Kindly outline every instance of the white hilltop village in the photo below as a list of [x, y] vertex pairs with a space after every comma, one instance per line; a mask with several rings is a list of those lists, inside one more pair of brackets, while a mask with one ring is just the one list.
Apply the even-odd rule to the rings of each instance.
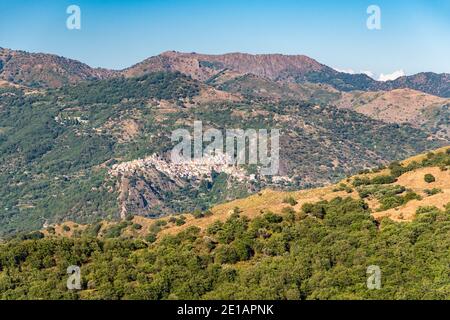
[[[247, 173], [242, 167], [231, 164], [229, 155], [222, 153], [217, 153], [214, 155], [206, 155], [200, 158], [196, 158], [179, 163], [169, 162], [160, 156], [155, 154], [145, 158], [114, 164], [110, 170], [111, 176], [118, 176], [126, 174], [134, 174], [142, 170], [153, 168], [173, 179], [175, 178], [198, 179], [210, 178], [213, 171], [220, 173], [225, 173], [238, 181], [251, 181], [256, 179], [256, 175]], [[275, 183], [290, 182], [293, 180], [286, 176], [273, 176], [271, 180]]]

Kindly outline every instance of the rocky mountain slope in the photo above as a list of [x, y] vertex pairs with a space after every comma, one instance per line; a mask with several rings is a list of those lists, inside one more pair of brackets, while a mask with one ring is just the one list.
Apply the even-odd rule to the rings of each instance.
[[415, 75], [402, 77], [393, 81], [381, 82], [373, 79], [364, 74], [350, 74], [339, 72], [308, 57], [303, 55], [264, 54], [254, 55], [242, 53], [232, 53], [220, 55], [210, 55], [169, 51], [149, 58], [135, 65], [120, 71], [91, 68], [80, 62], [48, 54], [26, 52], [0, 48], [0, 79], [19, 84], [30, 86], [58, 87], [65, 84], [94, 79], [101, 79], [124, 76], [129, 77], [141, 76], [145, 74], [160, 71], [180, 72], [189, 75], [194, 79], [202, 81], [207, 81], [225, 72], [232, 71], [237, 76], [242, 76], [248, 74], [282, 83], [306, 83], [325, 84], [341, 91], [347, 91], [360, 90], [369, 91], [390, 90], [402, 88], [408, 88], [443, 97], [450, 97], [450, 74], [420, 73]]
[[126, 76], [135, 76], [155, 71], [178, 71], [189, 75], [195, 79], [203, 81], [213, 78], [225, 71], [231, 71], [241, 75], [251, 74], [278, 82], [287, 83], [317, 83], [330, 85], [336, 89], [343, 91], [361, 90], [368, 91], [391, 90], [401, 88], [408, 88], [443, 97], [450, 97], [450, 74], [421, 73], [416, 75], [402, 77], [393, 81], [381, 82], [373, 79], [364, 74], [350, 74], [339, 72], [306, 56], [298, 55], [265, 54], [255, 55], [240, 53], [233, 53], [221, 55], [208, 55], [193, 53], [183, 53], [171, 51], [149, 58], [121, 72]]
[[156, 71], [178, 71], [189, 75], [195, 79], [205, 81], [224, 69], [228, 69], [241, 74], [246, 74], [250, 73], [260, 77], [276, 80], [282, 78], [289, 70], [298, 74], [305, 74], [309, 72], [321, 72], [329, 68], [308, 57], [300, 55], [287, 56], [279, 54], [254, 55], [241, 53], [233, 53], [221, 55], [208, 55], [192, 53], [183, 53], [170, 51], [154, 57], [149, 58], [123, 71], [126, 76], [132, 76], [141, 75], [147, 72]]

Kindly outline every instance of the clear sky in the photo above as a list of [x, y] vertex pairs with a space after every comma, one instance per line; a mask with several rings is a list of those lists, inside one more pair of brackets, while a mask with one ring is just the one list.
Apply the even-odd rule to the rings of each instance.
[[[388, 74], [402, 70], [408, 75], [423, 71], [450, 72], [450, 0], [272, 0], [121, 0], [0, 0], [0, 47], [39, 52], [53, 53], [82, 61], [92, 66], [120, 69], [167, 50], [206, 53], [223, 53], [232, 52], [304, 54], [332, 67], [344, 70], [371, 71], [377, 79], [381, 73]], [[81, 8], [81, 30], [70, 30], [66, 28], [67, 7], [73, 4]], [[368, 5], [377, 4], [381, 10], [381, 30], [369, 30], [366, 26]]]

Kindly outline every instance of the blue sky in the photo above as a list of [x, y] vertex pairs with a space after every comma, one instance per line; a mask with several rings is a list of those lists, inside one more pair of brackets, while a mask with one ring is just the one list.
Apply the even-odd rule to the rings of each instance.
[[[255, 0], [129, 0], [125, 1], [103, 0], [0, 0], [0, 47], [39, 52], [53, 53], [82, 61], [92, 66], [120, 69], [167, 50], [208, 53], [213, 54], [231, 52], [304, 54], [332, 67], [344, 70], [371, 71], [377, 79], [380, 73], [387, 74], [402, 70], [408, 75], [423, 71], [450, 72], [450, 0], [322, 0], [279, 0], [275, 1]], [[81, 8], [81, 30], [67, 30], [66, 25], [66, 8], [73, 3]], [[381, 30], [367, 30], [367, 7], [374, 4], [381, 8]]]

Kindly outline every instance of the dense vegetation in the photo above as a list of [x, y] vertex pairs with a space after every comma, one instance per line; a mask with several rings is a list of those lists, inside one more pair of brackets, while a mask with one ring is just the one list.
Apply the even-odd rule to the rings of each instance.
[[[38, 240], [12, 241], [0, 246], [0, 298], [7, 299], [244, 299], [365, 299], [370, 298], [393, 299], [446, 299], [450, 298], [449, 250], [450, 204], [445, 212], [432, 207], [420, 208], [417, 219], [410, 223], [395, 223], [385, 218], [380, 224], [373, 220], [363, 200], [337, 198], [332, 201], [309, 205], [300, 212], [277, 214], [267, 212], [250, 221], [236, 210], [225, 223], [218, 222], [210, 226], [205, 234], [193, 227], [175, 236], [168, 236], [153, 244], [142, 240], [79, 238], [47, 238]], [[66, 288], [66, 270], [69, 265], [81, 265], [82, 291], [71, 291]], [[382, 273], [382, 286], [380, 290], [368, 290], [366, 268], [371, 265], [380, 266]]]
[[[282, 199], [285, 206], [280, 212], [262, 211], [260, 215], [250, 220], [237, 206], [224, 222], [217, 220], [201, 230], [193, 225], [174, 235], [158, 235], [163, 227], [184, 225], [186, 219], [183, 215], [155, 221], [146, 235], [134, 236], [124, 230], [141, 230], [142, 226], [128, 217], [124, 221], [102, 228], [102, 222], [85, 227], [63, 225], [63, 232], [73, 231], [71, 238], [57, 236], [53, 227], [47, 229], [48, 235], [38, 232], [20, 235], [0, 244], [0, 298], [5, 299], [375, 299], [448, 299], [450, 295], [450, 240], [448, 236], [450, 225], [450, 202], [441, 210], [435, 207], [419, 207], [413, 222], [397, 223], [387, 218], [378, 221], [373, 218], [365, 199], [374, 196], [385, 209], [403, 204], [418, 195], [395, 183], [397, 177], [416, 168], [439, 167], [445, 171], [450, 165], [450, 149], [441, 152], [429, 153], [421, 160], [404, 165], [393, 161], [387, 172], [370, 179], [352, 179], [361, 183], [355, 186], [360, 198], [337, 197], [332, 200], [303, 204], [299, 211], [292, 209], [297, 203], [293, 196]], [[68, 290], [65, 285], [68, 278], [67, 266], [76, 265], [81, 267], [81, 290]], [[381, 268], [381, 290], [367, 289], [367, 267], [376, 265]], [[210, 211], [195, 210], [192, 214], [197, 220], [214, 214]], [[342, 182], [338, 190], [353, 192], [349, 186]]]
[[[115, 182], [110, 180], [107, 173], [107, 167], [100, 167], [105, 163], [113, 164], [115, 157], [128, 157], [132, 159], [137, 144], [131, 143], [127, 146], [119, 145], [114, 126], [111, 130], [97, 129], [139, 110], [148, 113], [145, 101], [149, 99], [164, 99], [176, 101], [183, 98], [188, 99], [199, 92], [198, 85], [189, 78], [178, 73], [158, 73], [132, 79], [117, 79], [83, 83], [76, 85], [29, 95], [20, 89], [9, 88], [0, 90], [0, 234], [9, 234], [23, 230], [31, 230], [41, 228], [45, 220], [56, 221], [71, 219], [82, 222], [91, 222], [99, 218], [113, 218], [118, 217], [117, 195], [114, 189]], [[157, 131], [152, 124], [151, 115], [142, 118], [150, 122], [147, 129], [150, 133]], [[155, 152], [161, 149], [161, 144], [151, 151]]]

